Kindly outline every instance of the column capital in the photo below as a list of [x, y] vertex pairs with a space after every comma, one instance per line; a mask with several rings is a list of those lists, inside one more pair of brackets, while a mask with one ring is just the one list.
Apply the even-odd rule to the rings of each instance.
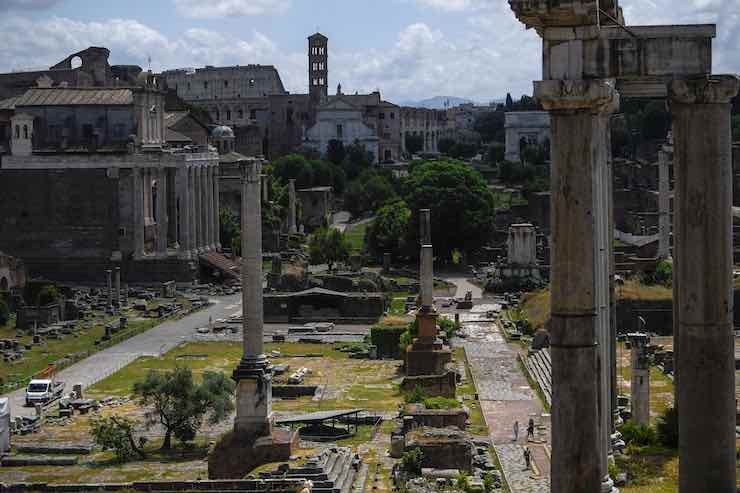
[[611, 113], [619, 109], [620, 97], [616, 89], [616, 79], [587, 79], [585, 80], [547, 80], [534, 82], [534, 95], [547, 111], [566, 110], [591, 110], [596, 113]]
[[723, 104], [730, 103], [732, 99], [737, 95], [740, 87], [740, 78], [734, 75], [712, 75], [697, 78], [673, 80], [668, 87], [669, 98], [673, 102], [681, 104]]
[[254, 159], [242, 161], [239, 162], [242, 177], [242, 181], [249, 183], [260, 183], [260, 176], [262, 169], [261, 161]]

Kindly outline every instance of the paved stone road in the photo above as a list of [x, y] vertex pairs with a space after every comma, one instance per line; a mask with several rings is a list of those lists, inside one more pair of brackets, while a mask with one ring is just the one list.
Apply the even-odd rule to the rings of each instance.
[[[539, 400], [519, 368], [516, 349], [507, 344], [495, 323], [481, 320], [483, 314], [494, 306], [482, 303], [475, 306], [472, 311], [461, 315], [467, 337], [462, 340], [477, 387], [483, 413], [489, 428], [492, 441], [502, 464], [502, 469], [513, 493], [549, 492], [549, 459], [545, 447], [549, 441], [548, 416], [542, 417], [543, 409]], [[527, 442], [526, 429], [530, 416], [538, 424], [534, 442]], [[527, 471], [524, 461], [524, 446], [533, 451], [535, 468]], [[514, 442], [513, 431], [515, 421], [519, 423], [519, 438]]]
[[[163, 354], [181, 343], [195, 336], [198, 327], [206, 326], [210, 318], [215, 319], [228, 317], [238, 305], [241, 294], [211, 300], [215, 303], [208, 308], [194, 313], [179, 320], [168, 321], [130, 339], [93, 355], [61, 371], [58, 376], [58, 380], [66, 382], [66, 391], [71, 391], [73, 384], [80, 383], [85, 388], [110, 375], [134, 360], [142, 356]], [[34, 414], [34, 409], [24, 407], [25, 389], [20, 389], [7, 395], [10, 399], [12, 416], [24, 415], [29, 416]]]

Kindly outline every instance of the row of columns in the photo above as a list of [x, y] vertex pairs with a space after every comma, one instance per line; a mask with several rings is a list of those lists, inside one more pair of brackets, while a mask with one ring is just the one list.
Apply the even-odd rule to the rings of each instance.
[[[593, 493], [613, 490], [607, 467], [614, 401], [613, 261], [610, 257], [613, 243], [609, 115], [620, 106], [615, 79], [589, 80], [551, 80], [535, 82], [535, 96], [551, 114], [553, 143], [552, 164], [552, 209], [551, 348], [553, 377], [552, 434], [552, 491]], [[676, 395], [679, 419], [680, 491], [735, 492], [735, 378], [732, 282], [731, 146], [730, 101], [738, 92], [738, 78], [732, 75], [673, 81], [668, 89], [674, 124], [674, 166], [676, 183], [674, 237], [674, 352], [676, 363]]]
[[[209, 163], [205, 164], [198, 163], [174, 168], [132, 168], [133, 182], [134, 250], [136, 260], [147, 256], [166, 257], [171, 254], [186, 258], [191, 258], [201, 253], [220, 248], [218, 165]], [[147, 250], [146, 243], [146, 228], [154, 228], [154, 241], [151, 249]]]

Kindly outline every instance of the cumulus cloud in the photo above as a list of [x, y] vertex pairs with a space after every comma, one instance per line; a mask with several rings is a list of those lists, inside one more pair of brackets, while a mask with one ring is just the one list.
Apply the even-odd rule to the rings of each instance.
[[0, 11], [7, 10], [39, 10], [49, 8], [59, 3], [63, 0], [0, 0]]
[[250, 16], [277, 13], [281, 13], [287, 10], [290, 5], [290, 0], [210, 0], [206, 1], [200, 0], [174, 0], [177, 11], [182, 15], [189, 18], [198, 19], [204, 19], [240, 16]]
[[478, 10], [491, 6], [492, 2], [491, 0], [415, 0], [417, 4], [423, 7], [430, 7], [439, 10], [451, 12], [462, 12]]

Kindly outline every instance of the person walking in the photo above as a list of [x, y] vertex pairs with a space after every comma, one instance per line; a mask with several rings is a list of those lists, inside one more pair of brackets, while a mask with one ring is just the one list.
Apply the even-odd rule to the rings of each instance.
[[523, 451], [526, 468], [527, 470], [531, 469], [531, 453], [528, 447], [524, 447], [524, 453]]
[[514, 442], [518, 441], [519, 431], [519, 425], [518, 421], [515, 421], [513, 428], [513, 440]]
[[534, 430], [535, 426], [534, 419], [530, 418], [528, 423], [527, 430], [527, 441], [534, 441]]

